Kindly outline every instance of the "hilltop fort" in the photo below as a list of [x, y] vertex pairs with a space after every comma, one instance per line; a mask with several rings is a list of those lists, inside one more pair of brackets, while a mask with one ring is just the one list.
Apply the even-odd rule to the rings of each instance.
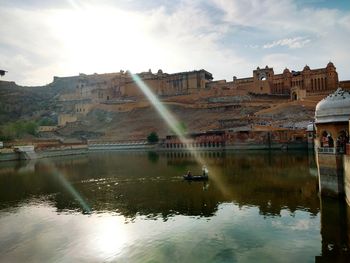
[[[151, 70], [136, 74], [163, 103], [169, 107], [185, 125], [188, 132], [200, 132], [209, 130], [242, 128], [249, 129], [270, 129], [283, 128], [292, 129], [297, 127], [304, 128], [313, 118], [314, 107], [318, 101], [339, 87], [350, 90], [350, 81], [340, 81], [334, 64], [330, 61], [325, 68], [313, 69], [306, 65], [301, 71], [285, 69], [282, 73], [276, 74], [272, 67], [255, 68], [252, 73], [252, 77], [242, 78], [233, 77], [231, 81], [221, 80], [213, 80], [212, 74], [204, 69], [170, 74], [159, 70], [154, 74]], [[4, 120], [10, 121], [24, 115], [31, 118], [39, 118], [44, 116], [54, 119], [57, 125], [40, 128], [42, 132], [54, 132], [59, 136], [85, 137], [92, 138], [136, 139], [143, 138], [151, 131], [155, 130], [162, 136], [169, 134], [169, 130], [158, 116], [140, 89], [133, 80], [129, 72], [121, 71], [114, 73], [82, 75], [67, 77], [54, 77], [53, 82], [47, 86], [39, 87], [20, 87], [11, 82], [1, 82], [0, 108], [5, 115]]]

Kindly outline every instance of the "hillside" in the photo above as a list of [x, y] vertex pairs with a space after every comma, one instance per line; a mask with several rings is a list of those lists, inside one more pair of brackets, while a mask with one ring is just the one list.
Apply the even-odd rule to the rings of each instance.
[[[290, 128], [299, 127], [306, 127], [309, 121], [313, 120], [315, 101], [306, 106], [299, 102], [289, 102], [277, 100], [273, 102], [270, 100], [256, 100], [237, 104], [223, 103], [217, 103], [213, 104], [205, 103], [184, 103], [164, 102], [164, 105], [172, 112], [179, 122], [184, 124], [188, 132], [198, 132], [216, 129], [223, 129], [239, 127], [251, 127], [258, 124], [271, 129], [278, 127], [286, 127]], [[104, 105], [95, 108], [78, 122], [70, 124], [58, 131], [58, 135], [66, 137], [77, 137], [82, 136], [92, 139], [115, 140], [145, 139], [150, 132], [155, 131], [162, 137], [171, 133], [170, 129], [153, 106], [146, 102], [144, 102], [139, 105], [134, 105], [126, 110], [118, 111], [117, 107], [107, 107]]]
[[[310, 97], [302, 101], [291, 101], [287, 98], [283, 98], [271, 96], [241, 95], [215, 95], [203, 93], [199, 95], [168, 96], [162, 99], [164, 105], [175, 115], [179, 122], [186, 127], [187, 132], [198, 132], [216, 129], [234, 129], [240, 127], [244, 127], [252, 129], [256, 126], [272, 129], [279, 127], [293, 128], [298, 127], [305, 127], [309, 121], [313, 119], [315, 106], [322, 96]], [[107, 104], [103, 103], [95, 105], [87, 115], [79, 117], [77, 122], [71, 123], [55, 132], [42, 134], [40, 136], [55, 138], [83, 138], [109, 140], [145, 139], [150, 132], [155, 131], [162, 137], [172, 132], [154, 108], [145, 98], [134, 101], [120, 104]], [[68, 108], [72, 111], [74, 107], [67, 108], [59, 98], [64, 94], [73, 93], [76, 78], [55, 78], [54, 82], [46, 86], [32, 87], [21, 87], [12, 82], [0, 81], [0, 121], [3, 125], [7, 123], [23, 119], [28, 120], [39, 121], [44, 118], [48, 118], [57, 123], [58, 114], [66, 112]]]

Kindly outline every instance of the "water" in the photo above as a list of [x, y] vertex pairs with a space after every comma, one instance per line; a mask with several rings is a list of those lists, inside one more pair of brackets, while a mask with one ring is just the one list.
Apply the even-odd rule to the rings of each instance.
[[182, 181], [182, 174], [190, 169], [195, 174], [201, 170], [194, 157], [183, 153], [129, 153], [107, 152], [74, 157], [55, 158], [33, 162], [14, 162], [0, 163], [0, 262], [334, 262], [335, 258], [347, 263], [350, 237], [350, 209], [342, 202], [318, 197], [316, 169], [312, 157], [304, 153], [254, 152], [223, 154], [219, 153], [204, 153], [201, 157], [208, 164], [215, 179], [211, 178], [208, 183]]

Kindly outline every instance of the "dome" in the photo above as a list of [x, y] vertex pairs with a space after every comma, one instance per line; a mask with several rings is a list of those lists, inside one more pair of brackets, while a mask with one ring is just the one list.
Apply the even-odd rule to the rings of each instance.
[[329, 95], [318, 103], [316, 107], [315, 113], [315, 117], [316, 123], [344, 122], [349, 121], [350, 115], [350, 92], [338, 88], [335, 92]]

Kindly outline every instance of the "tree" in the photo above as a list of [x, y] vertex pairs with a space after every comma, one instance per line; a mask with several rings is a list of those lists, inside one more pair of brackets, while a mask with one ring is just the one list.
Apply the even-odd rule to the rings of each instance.
[[17, 121], [8, 123], [0, 127], [0, 138], [5, 141], [14, 139], [18, 138], [22, 138], [25, 134], [30, 134], [35, 136], [37, 135], [37, 131], [38, 125], [36, 122], [32, 121], [25, 121], [19, 120]]
[[151, 132], [147, 137], [147, 141], [150, 143], [157, 143], [159, 140], [159, 138], [156, 132]]
[[41, 119], [38, 123], [39, 126], [52, 126], [56, 125], [56, 122], [51, 119], [47, 117], [45, 117]]

